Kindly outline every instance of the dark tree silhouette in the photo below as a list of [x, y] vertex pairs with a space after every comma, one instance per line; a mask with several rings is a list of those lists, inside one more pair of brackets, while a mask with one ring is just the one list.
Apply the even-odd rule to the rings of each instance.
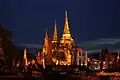
[[[11, 64], [12, 64], [12, 59], [14, 59], [16, 56], [18, 56], [18, 52], [20, 51], [13, 45], [13, 43], [12, 43], [12, 32], [4, 29], [3, 26], [0, 24], [0, 39], [1, 41], [0, 40], [1, 48], [3, 49], [1, 50], [3, 52], [4, 58], [6, 59], [6, 61]], [[3, 56], [0, 56], [0, 57], [3, 57]], [[2, 50], [3, 50], [3, 51]]]

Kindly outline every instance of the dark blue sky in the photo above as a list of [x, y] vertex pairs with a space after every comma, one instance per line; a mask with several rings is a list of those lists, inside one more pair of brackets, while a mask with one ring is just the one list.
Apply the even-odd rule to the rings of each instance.
[[82, 44], [82, 42], [87, 41], [92, 41], [103, 38], [105, 39], [108, 38], [120, 38], [120, 4], [119, 6], [120, 1], [118, 0], [0, 0], [0, 23], [3, 24], [6, 29], [8, 29], [12, 30], [13, 34], [13, 39], [16, 44], [31, 44], [38, 45], [42, 44], [45, 33], [46, 28], [48, 28], [48, 31], [51, 36], [53, 32], [54, 22], [56, 19], [57, 21], [57, 25], [59, 34], [61, 34], [63, 29], [64, 23], [64, 13], [66, 8], [68, 11], [69, 19], [69, 23], [72, 35], [79, 44]]

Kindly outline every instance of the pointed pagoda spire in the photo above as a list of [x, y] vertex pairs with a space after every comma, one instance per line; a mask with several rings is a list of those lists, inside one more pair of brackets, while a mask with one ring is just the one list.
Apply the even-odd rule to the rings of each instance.
[[47, 28], [46, 27], [46, 32], [44, 40], [44, 46], [48, 45], [47, 44], [48, 36]]
[[45, 38], [49, 38], [48, 37], [47, 27], [46, 30]]
[[68, 21], [68, 13], [66, 9], [65, 14], [65, 22], [64, 29], [63, 33], [66, 34], [70, 34], [70, 31]]
[[53, 41], [57, 41], [58, 39], [58, 34], [57, 36], [58, 32], [57, 34], [57, 28], [56, 19], [55, 21], [54, 30], [53, 37]]
[[[68, 18], [68, 13], [66, 9], [65, 14], [65, 19], [64, 28], [62, 36], [61, 43], [66, 44], [71, 44], [72, 43], [73, 45], [74, 42], [71, 35], [69, 27]], [[70, 41], [65, 41], [68, 40]]]
[[43, 45], [44, 49], [43, 47], [43, 53], [46, 54], [47, 54], [48, 48], [47, 49], [48, 43], [48, 34], [47, 29], [46, 27], [46, 32], [44, 40], [44, 45], [43, 43], [44, 47]]
[[68, 21], [68, 13], [66, 9], [65, 14], [65, 20]]

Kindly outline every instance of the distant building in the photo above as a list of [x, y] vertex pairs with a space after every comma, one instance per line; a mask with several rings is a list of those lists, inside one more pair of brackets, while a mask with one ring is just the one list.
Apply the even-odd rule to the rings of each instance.
[[107, 66], [108, 69], [114, 69], [119, 67], [119, 64], [118, 66], [120, 59], [119, 61], [119, 56], [118, 52], [111, 52], [113, 53], [108, 52], [108, 50], [107, 49], [103, 49], [102, 51], [101, 49], [100, 57], [101, 65], [101, 69], [104, 69], [104, 66]]
[[113, 69], [117, 68], [118, 65], [116, 65], [120, 63], [117, 62], [118, 53], [117, 55], [117, 52], [113, 52], [115, 53], [111, 53], [105, 54], [105, 61], [107, 64], [109, 69]]

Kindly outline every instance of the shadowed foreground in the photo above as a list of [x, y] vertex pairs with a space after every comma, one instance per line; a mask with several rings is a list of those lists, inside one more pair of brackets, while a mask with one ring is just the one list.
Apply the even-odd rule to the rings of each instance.
[[40, 77], [36, 78], [32, 76], [20, 76], [22, 77], [16, 76], [0, 76], [0, 80], [26, 80], [24, 79], [29, 80], [67, 80], [65, 79], [69, 80], [67, 79], [71, 80], [73, 79], [65, 75], [61, 75], [53, 74], [45, 74]]

